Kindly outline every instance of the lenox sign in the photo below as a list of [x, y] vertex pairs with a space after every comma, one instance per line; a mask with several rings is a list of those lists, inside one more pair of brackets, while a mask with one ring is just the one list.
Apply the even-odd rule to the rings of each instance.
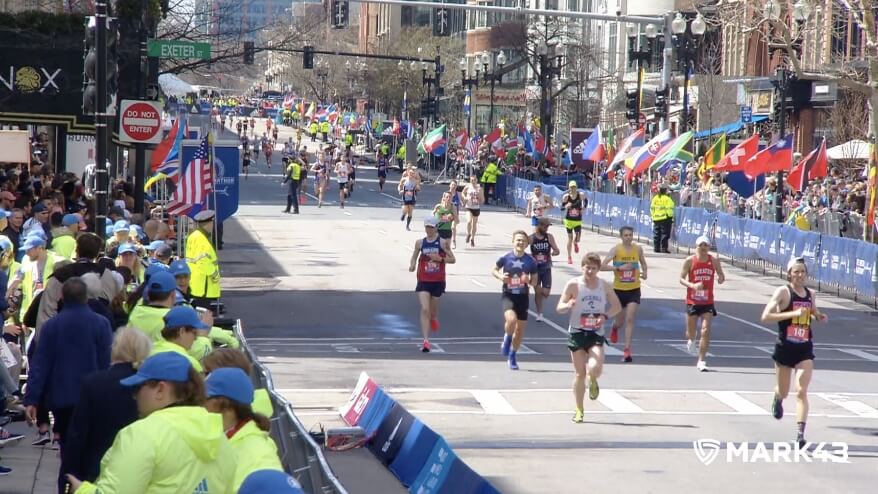
[[58, 76], [62, 73], [62, 68], [51, 68], [28, 66], [17, 67], [10, 64], [8, 71], [4, 70], [0, 73], [0, 87], [4, 87], [12, 92], [29, 93], [37, 92], [42, 94], [48, 90], [51, 94], [60, 91], [59, 83], [57, 82]]

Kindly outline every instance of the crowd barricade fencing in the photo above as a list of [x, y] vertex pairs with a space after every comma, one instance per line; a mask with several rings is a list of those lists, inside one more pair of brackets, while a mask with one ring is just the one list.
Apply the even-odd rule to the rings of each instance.
[[[756, 220], [696, 207], [676, 207], [672, 240], [678, 251], [694, 250], [696, 238], [706, 234], [719, 254], [729, 258], [733, 264], [740, 263], [757, 270], [778, 272], [785, 277], [787, 261], [796, 257], [804, 258], [812, 282], [821, 290], [834, 290], [839, 294], [850, 295], [856, 300], [878, 307], [878, 244], [811, 231], [803, 231], [792, 225]], [[649, 199], [632, 196], [589, 191], [584, 191], [589, 202], [583, 221], [584, 225], [600, 233], [615, 234], [621, 226], [632, 226], [639, 241], [651, 241], [653, 233]], [[543, 192], [552, 200], [554, 207], [544, 215], [554, 220], [563, 220], [563, 211], [559, 208], [564, 190], [550, 185], [513, 177], [503, 177], [503, 195], [497, 196], [509, 206], [524, 212], [534, 185], [542, 185]]]
[[271, 435], [278, 447], [278, 453], [285, 471], [294, 477], [301, 485], [305, 492], [312, 494], [347, 494], [347, 491], [333, 473], [319, 445], [296, 416], [289, 401], [279, 394], [275, 389], [270, 371], [259, 362], [243, 335], [241, 321], [237, 320], [233, 328], [235, 334], [252, 365], [253, 370], [251, 376], [255, 387], [265, 389], [269, 394], [275, 414], [271, 419]]

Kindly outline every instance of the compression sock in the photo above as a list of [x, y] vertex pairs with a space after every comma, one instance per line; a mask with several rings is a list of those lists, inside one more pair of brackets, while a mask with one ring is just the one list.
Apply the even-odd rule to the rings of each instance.
[[409, 215], [407, 216], [406, 217], [406, 226], [407, 228], [410, 227], [411, 219], [412, 221], [412, 217], [413, 216]]

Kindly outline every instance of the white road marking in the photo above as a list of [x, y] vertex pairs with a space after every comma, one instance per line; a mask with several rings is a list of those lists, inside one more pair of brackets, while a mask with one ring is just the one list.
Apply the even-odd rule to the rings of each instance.
[[[712, 390], [702, 389], [619, 389], [601, 388], [601, 396], [606, 392], [625, 394], [629, 393], [646, 394], [698, 394], [707, 393]], [[479, 388], [439, 388], [417, 387], [383, 387], [385, 392], [398, 394], [411, 393], [470, 393]], [[276, 391], [283, 393], [351, 393], [353, 388], [283, 388]], [[510, 388], [493, 390], [504, 394], [515, 393], [533, 393], [556, 392], [568, 393], [571, 389], [567, 387], [562, 388]], [[823, 392], [816, 395], [829, 395], [837, 397], [865, 397], [874, 398], [878, 397], [878, 393], [848, 392]], [[741, 394], [774, 395], [774, 391], [758, 390], [730, 390], [734, 393]]]
[[[696, 351], [695, 355], [690, 354], [687, 348], [687, 345], [679, 343], [673, 344], [666, 344], [666, 346], [676, 349], [687, 355], [692, 356], [697, 356], [697, 341], [695, 347]], [[716, 357], [712, 353], [708, 352], [706, 356], [709, 357]]]
[[473, 278], [471, 278], [470, 281], [477, 286], [484, 288], [487, 286], [483, 283]]
[[878, 362], [878, 356], [872, 354], [858, 349], [852, 349], [834, 348], [834, 350], [856, 356], [869, 361]]
[[861, 417], [868, 418], [878, 418], [878, 410], [863, 402], [851, 399], [843, 395], [824, 393], [816, 393], [817, 396], [849, 411]]
[[[544, 316], [542, 322], [564, 335], [567, 336], [569, 335], [569, 331], [565, 328], [559, 325], [550, 319]], [[605, 356], [619, 356], [623, 355], [623, 352], [612, 346], [608, 345], [603, 345]], [[536, 318], [539, 315], [533, 310], [529, 309], [528, 313]]]
[[[630, 412], [607, 410], [591, 410], [585, 409], [584, 415], [610, 415], [633, 414], [657, 416], [741, 416], [739, 412], [713, 411], [646, 411]], [[485, 415], [484, 410], [431, 410], [407, 409], [414, 416], [432, 415]], [[506, 416], [534, 416], [557, 415], [569, 415], [571, 410], [549, 410], [551, 411], [517, 412]], [[856, 415], [851, 415], [816, 413], [809, 413], [809, 417], [844, 419], [861, 418]], [[338, 416], [338, 411], [310, 412], [297, 412], [296, 417], [305, 417]]]
[[708, 394], [741, 414], [752, 415], [767, 415], [770, 413], [761, 407], [734, 392], [728, 391], [707, 391]]
[[380, 194], [391, 199], [392, 200], [396, 202], [402, 203], [403, 201], [399, 198], [388, 194], [383, 192], [380, 192]]
[[352, 212], [351, 214], [350, 212], [345, 210], [346, 211], [343, 211], [344, 214], [348, 216], [352, 216]]
[[379, 229], [380, 230], [377, 230], [379, 234], [386, 235], [388, 234], [387, 231]]
[[504, 398], [500, 392], [493, 390], [474, 390], [470, 392], [479, 403], [486, 414], [493, 415], [513, 415], [517, 413], [511, 404]]
[[777, 331], [769, 328], [735, 316], [722, 312], [718, 311], [718, 315], [723, 316], [741, 323], [772, 335], [777, 335]]
[[598, 401], [612, 411], [618, 413], [641, 413], [645, 411], [630, 400], [614, 390], [601, 390]]
[[752, 347], [767, 354], [772, 355], [773, 355], [774, 351], [773, 347], [754, 346]]

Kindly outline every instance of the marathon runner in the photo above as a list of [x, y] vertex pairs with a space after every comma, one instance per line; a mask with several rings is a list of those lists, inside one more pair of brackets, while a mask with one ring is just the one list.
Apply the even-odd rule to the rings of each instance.
[[535, 296], [534, 297], [536, 309], [538, 314], [536, 320], [539, 322], [543, 320], [543, 301], [549, 297], [551, 291], [552, 277], [552, 256], [559, 255], [560, 251], [552, 234], [548, 233], [548, 229], [551, 223], [550, 219], [543, 217], [539, 219], [535, 228], [535, 232], [530, 238], [530, 245], [531, 255], [535, 260], [537, 264], [537, 274], [538, 280], [534, 287]]
[[712, 320], [717, 314], [714, 304], [714, 278], [718, 284], [724, 283], [725, 276], [720, 261], [709, 254], [710, 240], [705, 236], [701, 236], [696, 239], [696, 253], [685, 260], [680, 277], [680, 284], [686, 287], [686, 327], [687, 349], [690, 354], [694, 354], [694, 341], [697, 322], [700, 316], [702, 323], [701, 336], [696, 367], [698, 371], [705, 372], [709, 371], [706, 362], [710, 341], [710, 333]]
[[577, 181], [571, 180], [568, 184], [568, 189], [561, 198], [561, 207], [565, 212], [565, 216], [563, 223], [568, 235], [567, 246], [568, 264], [572, 264], [571, 246], [579, 254], [579, 244], [581, 236], [582, 222], [583, 214], [588, 205], [588, 201], [584, 193], [578, 190]]
[[535, 260], [525, 252], [529, 241], [529, 235], [524, 231], [519, 230], [513, 233], [513, 250], [498, 259], [492, 272], [493, 276], [502, 282], [502, 305], [504, 313], [504, 337], [501, 346], [501, 352], [504, 356], [508, 356], [508, 367], [513, 370], [518, 370], [517, 353], [521, 345], [528, 318], [530, 286], [536, 286], [537, 278], [537, 265]]
[[470, 183], [465, 186], [463, 193], [463, 197], [468, 214], [467, 233], [466, 242], [472, 247], [474, 247], [474, 241], [477, 230], [478, 218], [480, 214], [480, 206], [484, 201], [484, 192], [475, 174], [470, 177]]
[[383, 188], [386, 181], [387, 175], [387, 159], [381, 156], [378, 157], [376, 168], [377, 166], [377, 172], [379, 187], [379, 193], [384, 193]]
[[771, 409], [774, 417], [779, 421], [783, 416], [783, 401], [788, 395], [793, 371], [795, 371], [798, 388], [796, 399], [797, 441], [800, 449], [806, 445], [804, 434], [809, 407], [807, 393], [812, 375], [814, 358], [811, 326], [812, 318], [825, 323], [829, 317], [817, 309], [816, 294], [806, 287], [807, 269], [804, 258], [793, 258], [787, 265], [789, 284], [776, 289], [771, 299], [764, 309], [761, 318], [762, 323], [778, 323], [778, 336], [772, 358], [775, 362], [776, 376], [777, 380]]
[[451, 193], [451, 203], [453, 207], [455, 215], [452, 225], [452, 246], [455, 250], [457, 247], [456, 242], [457, 232], [457, 228], [459, 224], [460, 212], [462, 201], [461, 195], [458, 189], [458, 184], [456, 180], [451, 180], [448, 193]]
[[454, 222], [457, 217], [451, 199], [451, 192], [444, 192], [440, 203], [435, 205], [431, 215], [436, 218], [439, 237], [442, 239], [443, 247], [448, 250], [453, 233], [453, 226]]
[[329, 173], [325, 161], [318, 154], [318, 159], [311, 168], [314, 173], [314, 194], [318, 199], [318, 207], [321, 208], [322, 206], [325, 193], [328, 187], [328, 177]]
[[242, 163], [242, 167], [245, 179], [247, 179], [249, 175], [249, 167], [251, 163], [251, 157], [250, 150], [245, 146], [243, 153]]
[[356, 179], [356, 173], [357, 169], [356, 162], [353, 157], [350, 153], [344, 153], [343, 156], [345, 156], [344, 161], [347, 163], [349, 171], [349, 178], [348, 197], [352, 196]]
[[573, 422], [583, 423], [585, 384], [586, 375], [589, 379], [589, 400], [597, 400], [600, 391], [597, 379], [601, 376], [604, 360], [603, 346], [605, 341], [603, 330], [604, 323], [610, 318], [621, 312], [621, 304], [615, 293], [608, 284], [598, 277], [602, 264], [599, 255], [595, 253], [587, 253], [582, 260], [583, 276], [574, 278], [567, 282], [556, 309], [561, 315], [570, 311], [568, 344], [575, 373], [573, 390], [576, 406]]
[[348, 184], [349, 168], [347, 163], [343, 161], [338, 161], [335, 166], [335, 171], [339, 187], [339, 194], [340, 206], [343, 210], [348, 192], [347, 188]]
[[602, 271], [614, 271], [614, 289], [623, 309], [618, 315], [611, 329], [610, 342], [614, 344], [618, 342], [618, 329], [624, 325], [625, 331], [625, 343], [623, 355], [623, 362], [632, 362], [631, 347], [636, 313], [641, 301], [640, 282], [647, 279], [647, 264], [641, 246], [633, 244], [634, 229], [629, 226], [623, 226], [620, 230], [621, 243], [611, 248], [602, 264]]
[[417, 271], [417, 280], [416, 291], [420, 305], [420, 322], [423, 339], [421, 352], [430, 352], [429, 331], [438, 331], [440, 326], [438, 320], [438, 311], [439, 299], [446, 290], [446, 281], [445, 264], [454, 264], [455, 260], [453, 252], [444, 248], [437, 231], [437, 223], [434, 217], [429, 217], [424, 221], [426, 236], [415, 242], [414, 249], [410, 262], [409, 271], [413, 272]]
[[402, 198], [402, 213], [400, 221], [406, 220], [406, 229], [410, 231], [410, 225], [413, 213], [413, 209], [416, 203], [416, 197], [419, 190], [419, 179], [418, 174], [412, 165], [403, 174], [398, 185], [398, 191]]
[[[543, 194], [541, 185], [535, 185], [532, 193], [529, 195], [527, 203], [527, 209], [525, 215], [531, 218], [531, 225], [536, 232], [536, 229], [539, 219], [543, 217], [546, 211], [554, 207], [552, 201], [547, 195]], [[568, 247], [568, 255], [569, 253], [569, 245]]]

